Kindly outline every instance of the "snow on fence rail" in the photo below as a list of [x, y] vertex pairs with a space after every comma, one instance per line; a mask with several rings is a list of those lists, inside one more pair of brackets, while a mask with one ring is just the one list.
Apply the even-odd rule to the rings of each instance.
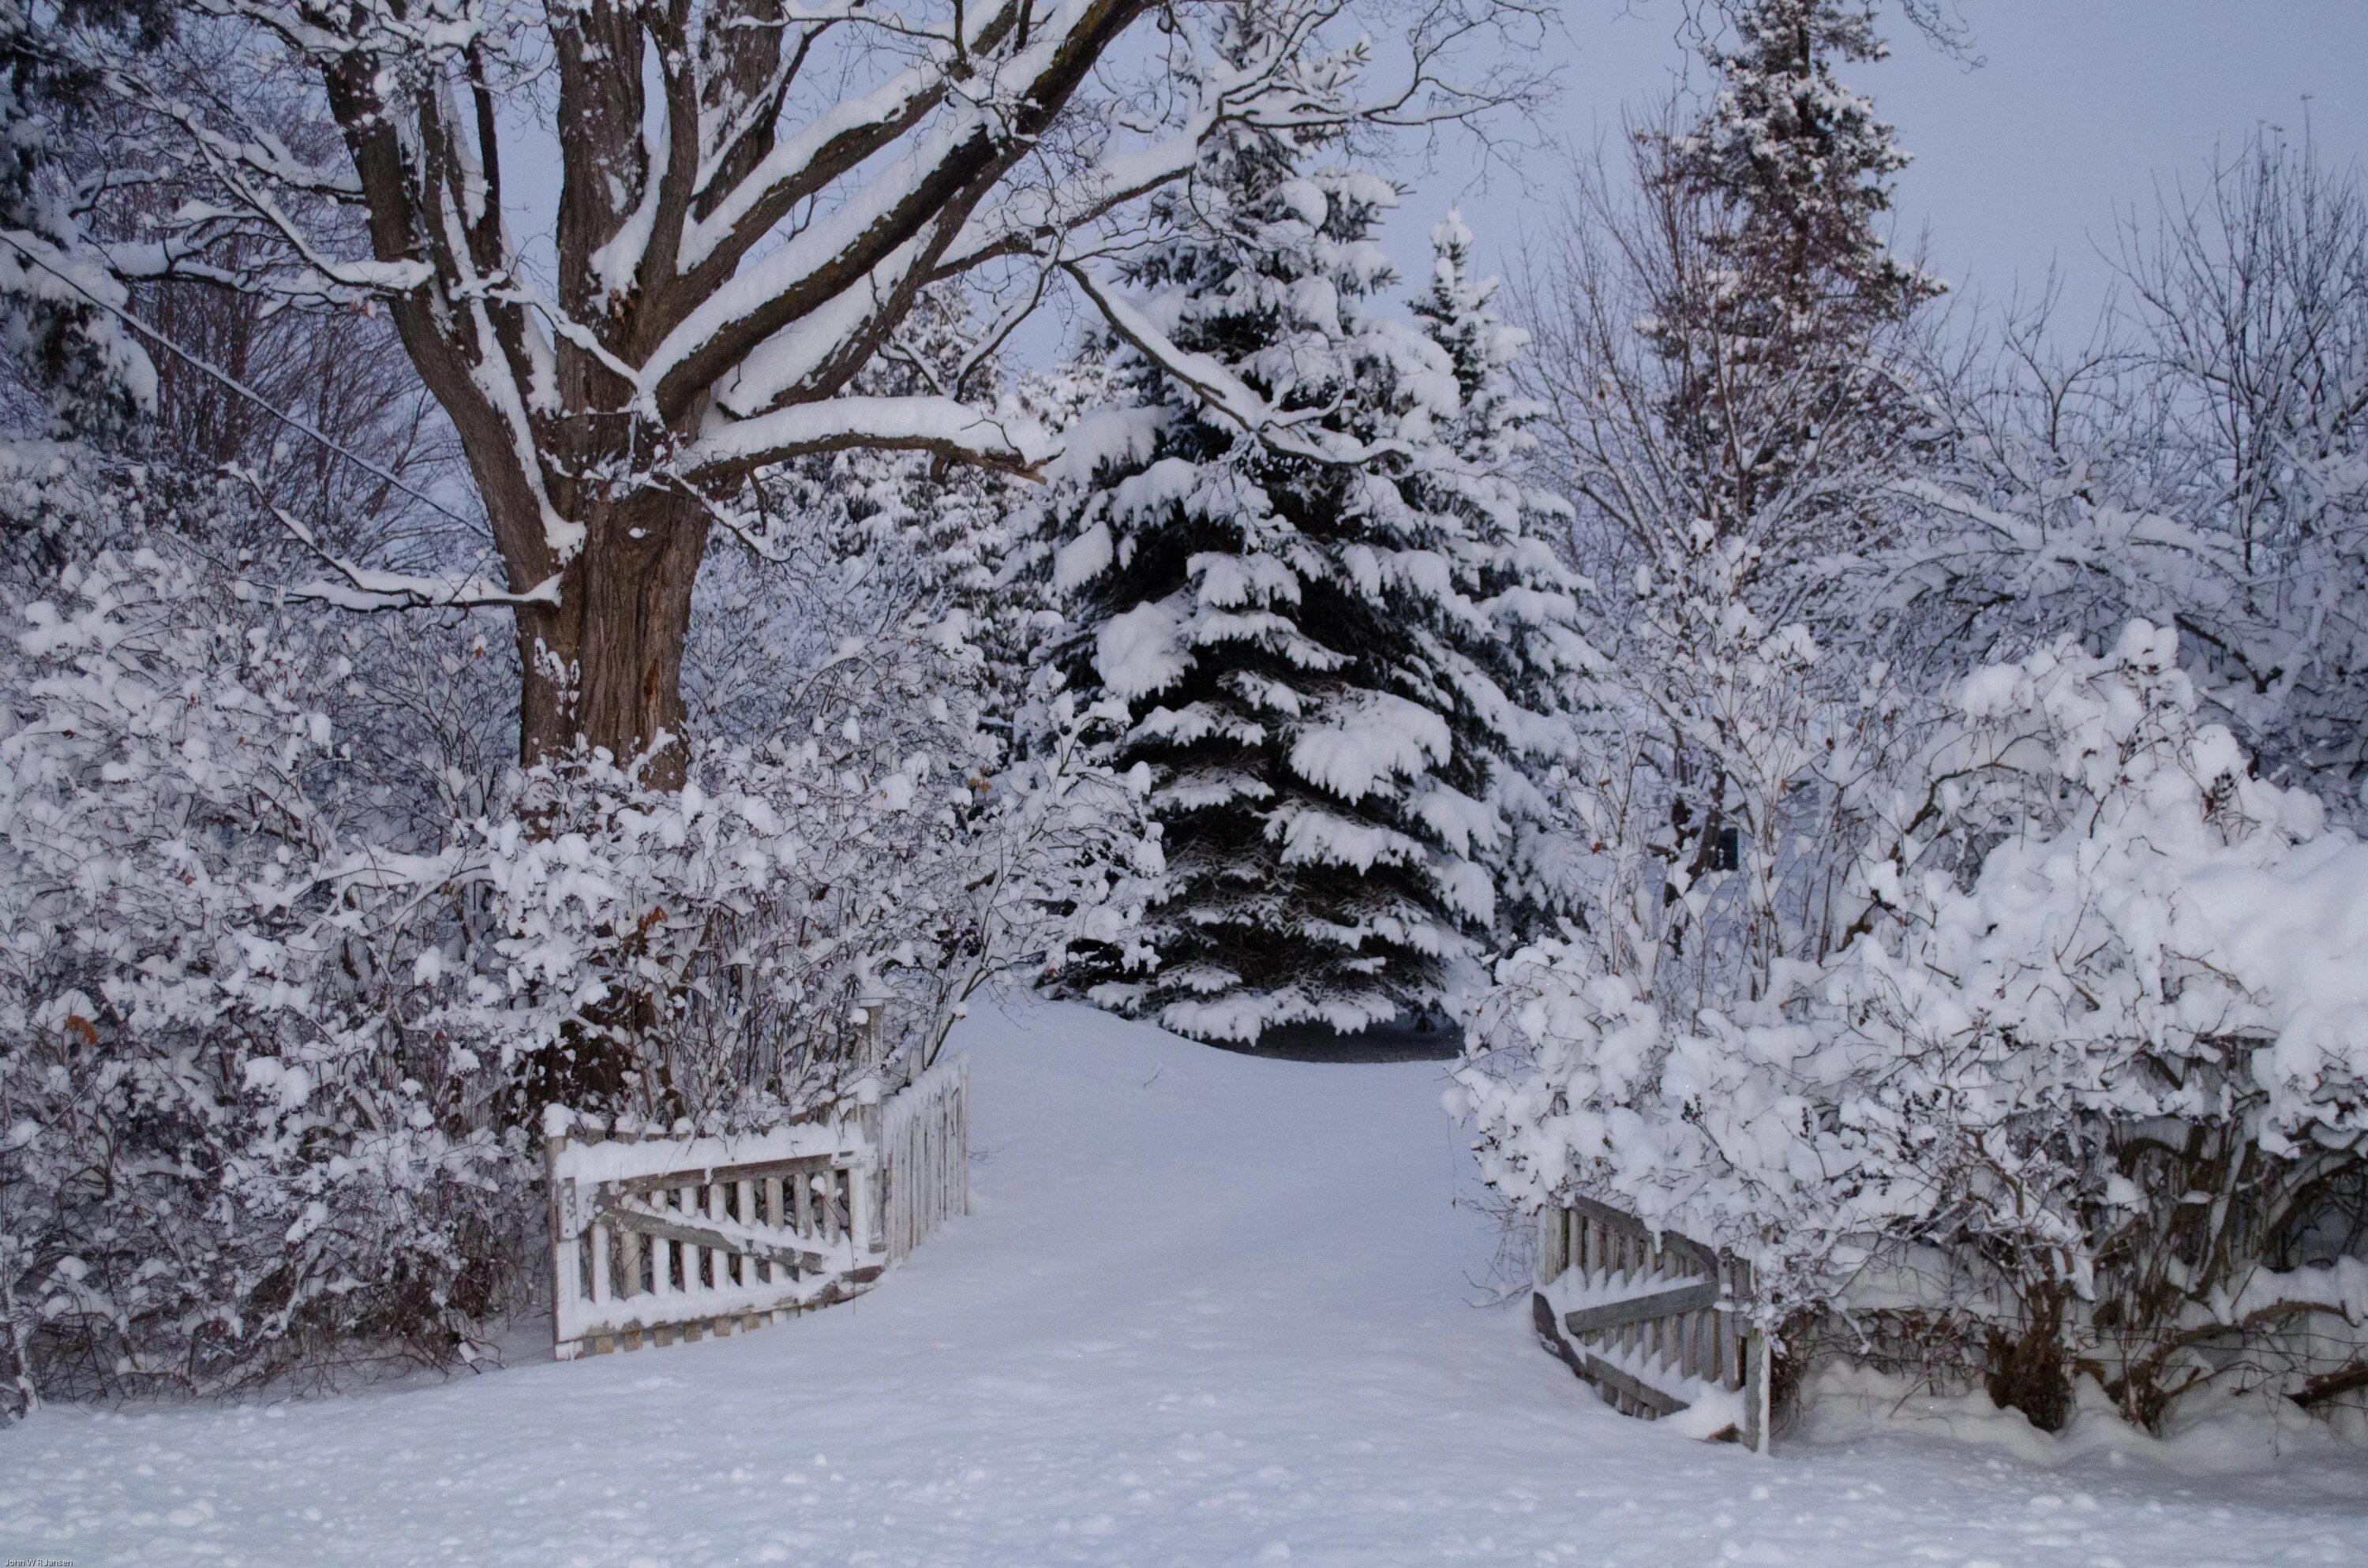
[[860, 1295], [948, 1216], [967, 1211], [966, 1062], [936, 1066], [894, 1096], [831, 1120], [785, 1125], [745, 1136], [688, 1138], [609, 1134], [557, 1116], [547, 1125], [546, 1157], [552, 1220], [554, 1353], [559, 1359], [729, 1334]]
[[1672, 1232], [1655, 1233], [1637, 1218], [1588, 1199], [1575, 1198], [1541, 1214], [1538, 1287], [1532, 1297], [1532, 1318], [1542, 1343], [1623, 1414], [1649, 1419], [1679, 1417], [1694, 1437], [1732, 1437], [1764, 1454], [1770, 1446], [1770, 1345], [1742, 1311], [1751, 1292], [1748, 1266]]

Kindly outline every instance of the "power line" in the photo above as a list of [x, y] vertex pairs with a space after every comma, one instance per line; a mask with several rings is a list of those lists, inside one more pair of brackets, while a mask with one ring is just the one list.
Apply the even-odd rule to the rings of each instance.
[[11, 235], [0, 232], [0, 241], [5, 241], [18, 256], [68, 287], [92, 305], [109, 313], [198, 370], [250, 401], [275, 418], [408, 496], [464, 526], [476, 527], [476, 520], [458, 513], [404, 483], [391, 472], [347, 448], [298, 417], [284, 411], [264, 396], [223, 370], [176, 344], [160, 330], [141, 320], [126, 310], [90, 292], [82, 283], [52, 266]]

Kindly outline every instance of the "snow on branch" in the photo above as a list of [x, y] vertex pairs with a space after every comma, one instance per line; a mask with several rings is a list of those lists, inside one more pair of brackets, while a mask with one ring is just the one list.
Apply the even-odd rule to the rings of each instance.
[[[331, 726], [355, 646], [258, 604], [211, 562], [173, 546], [68, 565], [35, 601], [0, 604], [21, 633], [0, 640], [0, 687], [12, 697], [0, 744], [0, 1391], [62, 1397], [106, 1390], [215, 1393], [398, 1340], [437, 1360], [499, 1319], [528, 1258], [540, 1105], [718, 1134], [828, 1111], [873, 1083], [878, 1045], [925, 1062], [980, 985], [1062, 965], [1075, 945], [1125, 943], [1162, 872], [1158, 841], [1133, 783], [1091, 762], [1057, 698], [1048, 744], [1017, 758], [986, 729], [989, 671], [955, 629], [916, 618], [791, 665], [779, 732], [762, 744], [709, 747], [689, 788], [654, 789], [643, 760], [587, 751], [439, 796], [416, 817], [373, 807], [387, 783], [370, 734]], [[615, 1088], [552, 1082], [538, 1064], [594, 1049], [632, 1063]], [[620, 994], [645, 1005], [632, 1035], [614, 1028]]]
[[722, 422], [685, 449], [677, 465], [681, 472], [704, 478], [740, 472], [795, 457], [859, 448], [928, 452], [946, 459], [1035, 478], [1038, 466], [1050, 453], [1042, 431], [1009, 426], [1000, 420], [946, 396], [850, 396], [790, 405], [751, 418]]
[[1385, 456], [1411, 453], [1406, 442], [1393, 439], [1369, 443], [1320, 426], [1326, 408], [1287, 412], [1279, 410], [1209, 355], [1182, 348], [1132, 303], [1100, 285], [1084, 267], [1071, 263], [1064, 267], [1118, 336], [1195, 394], [1208, 409], [1248, 437], [1281, 453], [1333, 466], [1360, 467]]
[[[1882, 822], [1836, 880], [1862, 912], [1827, 949], [1772, 967], [1765, 990], [1712, 1005], [1602, 936], [1619, 905], [1501, 960], [1456, 1091], [1491, 1182], [1528, 1205], [1594, 1197], [1749, 1259], [1758, 1274], [1756, 1311], [1773, 1324], [1834, 1310], [1872, 1332], [1884, 1312], [1920, 1312], [1925, 1328], [1970, 1335], [2027, 1324], [2032, 1305], [2056, 1301], [2064, 1346], [2094, 1362], [2128, 1413], [2153, 1421], [2172, 1395], [2231, 1365], [2184, 1354], [2192, 1345], [2256, 1343], [2259, 1308], [2309, 1300], [2314, 1272], [2277, 1261], [2272, 1238], [2307, 1228], [2288, 1200], [2368, 1150], [2368, 1039], [2356, 953], [2368, 935], [2368, 849], [2307, 793], [2269, 783], [2228, 730], [2204, 720], [2171, 631], [2134, 620], [2101, 655], [2070, 639], [1965, 677], [1918, 756], [1855, 790]], [[2199, 1187], [2227, 1206], [2226, 1242], [2168, 1267]], [[1683, 903], [1703, 891], [1671, 878]]]
[[259, 479], [250, 471], [233, 465], [224, 471], [250, 488], [280, 526], [337, 574], [337, 579], [314, 579], [287, 588], [288, 597], [361, 612], [433, 608], [465, 608], [559, 604], [561, 580], [556, 574], [523, 592], [514, 592], [477, 574], [428, 576], [364, 567], [328, 550], [304, 523], [268, 499]]

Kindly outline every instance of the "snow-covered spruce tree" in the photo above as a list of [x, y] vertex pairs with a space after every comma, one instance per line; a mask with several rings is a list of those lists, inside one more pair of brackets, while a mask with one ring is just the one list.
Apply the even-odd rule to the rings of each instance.
[[[842, 556], [899, 562], [911, 580], [908, 596], [973, 611], [985, 608], [1001, 555], [1007, 525], [1024, 481], [925, 454], [859, 449], [842, 456], [831, 488], [843, 498], [846, 517], [830, 546]], [[981, 340], [966, 290], [954, 281], [930, 287], [856, 385], [860, 394], [877, 396], [945, 396], [992, 406], [1007, 380], [993, 344]]]
[[[1893, 253], [1878, 229], [1893, 200], [1892, 178], [1910, 162], [1868, 98], [1836, 79], [1834, 63], [1879, 61], [1887, 53], [1866, 0], [1747, 0], [1733, 7], [1735, 39], [1707, 43], [1702, 53], [1720, 82], [1707, 112], [1689, 131], [1668, 140], [1667, 175], [1716, 210], [1702, 244], [1739, 286], [1681, 297], [1685, 309], [1658, 318], [1649, 331], [1670, 353], [1700, 353], [1684, 336], [1713, 328], [1731, 343], [1725, 357], [1770, 369], [1813, 358], [1843, 368], [1881, 328], [1940, 290], [1935, 280]], [[1696, 385], [1696, 399], [1713, 398], [1713, 389]]]
[[[1907, 155], [1869, 99], [1835, 79], [1835, 64], [1884, 56], [1865, 0], [1746, 0], [1731, 7], [1734, 39], [1703, 45], [1718, 85], [1691, 124], [1647, 131], [1638, 138], [1638, 172], [1650, 253], [1641, 258], [1641, 342], [1656, 363], [1643, 389], [1678, 492], [1644, 529], [1665, 559], [1645, 561], [1657, 576], [1682, 582], [1688, 563], [1726, 560], [1706, 573], [1770, 627], [1798, 619], [1827, 647], [1863, 641], [1834, 563], [1876, 541], [1893, 524], [1878, 484], [1912, 460], [1909, 431], [1924, 412], [1904, 373], [1903, 328], [1943, 286], [1895, 254], [1880, 229]], [[1612, 514], [1635, 533], [1633, 503]]]
[[1125, 274], [1144, 302], [1116, 312], [1128, 341], [1113, 348], [1118, 403], [1085, 418], [1070, 442], [1056, 581], [1070, 593], [1074, 628], [1060, 657], [1073, 695], [1110, 724], [1110, 762], [1149, 769], [1172, 882], [1149, 927], [1162, 961], [1151, 975], [1109, 973], [1092, 994], [1195, 1037], [1253, 1040], [1274, 1026], [1312, 1019], [1349, 1030], [1434, 1006], [1495, 929], [1510, 758], [1537, 738], [1536, 694], [1558, 662], [1576, 662], [1570, 584], [1547, 547], [1524, 530], [1536, 507], [1512, 483], [1474, 460], [1511, 441], [1512, 408], [1490, 399], [1511, 340], [1490, 322], [1452, 232], [1428, 335], [1380, 313], [1378, 294], [1395, 279], [1372, 237], [1394, 188], [1353, 168], [1302, 172], [1322, 138], [1264, 131], [1227, 135], [1205, 158], [1194, 182], [1158, 210], [1167, 232]]
[[[918, 453], [859, 450], [837, 458], [825, 487], [837, 507], [825, 534], [831, 554], [868, 578], [867, 596], [940, 625], [956, 617], [984, 661], [985, 718], [991, 727], [1005, 730], [1027, 698], [1037, 646], [1057, 620], [1049, 607], [1041, 539], [1031, 537], [1044, 518], [1038, 484], [1013, 475]], [[933, 286], [858, 385], [869, 396], [944, 395], [995, 407], [1005, 425], [1058, 440], [1098, 381], [1089, 364], [1009, 380], [992, 331], [1001, 323], [979, 321], [971, 294], [957, 282]]]
[[[1498, 880], [1500, 926], [1508, 931], [1551, 930], [1568, 910], [1554, 812], [1530, 778], [1570, 762], [1573, 737], [1565, 716], [1574, 700], [1588, 701], [1602, 660], [1575, 631], [1569, 615], [1584, 580], [1559, 567], [1557, 545], [1568, 542], [1570, 503], [1525, 482], [1538, 453], [1531, 427], [1543, 410], [1510, 380], [1530, 335], [1504, 322], [1495, 307], [1498, 280], [1473, 277], [1474, 234], [1452, 209], [1430, 236], [1434, 252], [1429, 288], [1410, 305], [1427, 338], [1444, 351], [1454, 372], [1458, 403], [1453, 417], [1437, 421], [1436, 431], [1454, 461], [1429, 463], [1412, 481], [1411, 494], [1421, 506], [1459, 518], [1480, 544], [1464, 557], [1479, 574], [1479, 597], [1495, 605], [1497, 644], [1471, 649], [1500, 690], [1529, 714], [1557, 716], [1515, 746], [1531, 752], [1530, 764], [1497, 767], [1495, 799], [1510, 835], [1503, 852], [1490, 858]], [[1542, 591], [1548, 597], [1522, 605], [1522, 597]]]
[[[31, 371], [61, 430], [116, 429], [154, 401], [154, 369], [142, 348], [109, 311], [123, 304], [128, 292], [85, 234], [81, 200], [60, 160], [99, 90], [96, 73], [50, 41], [62, 18], [47, 0], [0, 0], [0, 328], [15, 358]], [[78, 7], [75, 20], [97, 46], [119, 58], [131, 59], [157, 46], [174, 28], [169, 0], [124, 0]]]

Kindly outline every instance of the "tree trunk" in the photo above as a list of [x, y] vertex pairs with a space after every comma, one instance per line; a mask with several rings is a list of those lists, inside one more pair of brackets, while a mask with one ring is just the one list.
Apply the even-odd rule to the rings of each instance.
[[2070, 1351], [2065, 1343], [2066, 1289], [2049, 1283], [2032, 1289], [2024, 1296], [2025, 1322], [2018, 1336], [1994, 1327], [1987, 1332], [1987, 1383], [1992, 1402], [2001, 1408], [2019, 1408], [2040, 1431], [2060, 1432], [2070, 1420], [2075, 1405]]
[[[562, 573], [560, 604], [519, 608], [515, 618], [520, 664], [519, 756], [525, 765], [603, 749], [622, 765], [643, 758], [642, 782], [669, 791], [684, 784], [689, 753], [680, 685], [693, 595], [710, 517], [695, 498], [647, 489], [620, 501], [598, 500], [586, 506], [585, 545]], [[547, 1103], [608, 1115], [632, 1091], [634, 1073], [650, 1070], [629, 1042], [652, 1031], [662, 1011], [661, 999], [628, 982], [620, 966], [609, 995], [521, 1064], [516, 1090], [518, 1113], [529, 1127]], [[626, 950], [639, 939], [632, 931], [609, 934]]]
[[558, 607], [523, 607], [515, 617], [522, 681], [519, 718], [519, 760], [528, 766], [582, 748], [605, 749], [621, 765], [648, 754], [643, 779], [655, 789], [678, 789], [686, 775], [688, 750], [680, 681], [693, 595], [710, 522], [695, 498], [647, 491], [626, 500], [592, 506], [585, 545], [563, 574]]

